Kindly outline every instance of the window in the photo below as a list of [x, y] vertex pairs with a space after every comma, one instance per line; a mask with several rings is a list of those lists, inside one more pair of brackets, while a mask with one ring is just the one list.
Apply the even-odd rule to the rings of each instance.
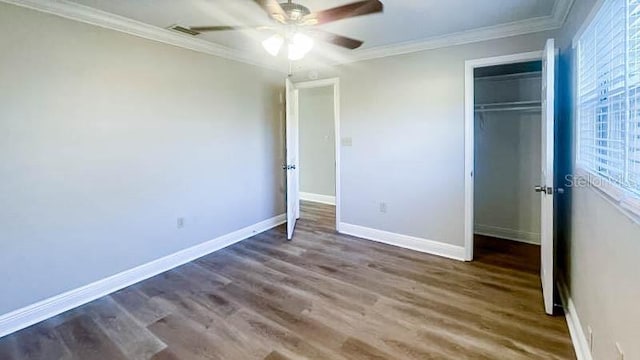
[[640, 196], [640, 0], [606, 0], [597, 15], [578, 40], [578, 85], [577, 89], [578, 119], [578, 166], [602, 178], [614, 188], [622, 201], [626, 198], [635, 203]]

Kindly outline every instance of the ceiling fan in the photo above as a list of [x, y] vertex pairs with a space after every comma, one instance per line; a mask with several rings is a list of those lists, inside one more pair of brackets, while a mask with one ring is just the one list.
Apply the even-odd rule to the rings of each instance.
[[269, 16], [273, 20], [277, 23], [276, 26], [203, 26], [188, 27], [190, 34], [195, 35], [204, 32], [253, 29], [264, 30], [276, 30], [276, 33], [262, 42], [263, 46], [268, 53], [274, 56], [278, 55], [285, 41], [287, 42], [289, 60], [300, 60], [312, 49], [315, 38], [347, 49], [355, 49], [363, 45], [362, 41], [324, 31], [313, 27], [331, 22], [353, 17], [383, 12], [383, 3], [378, 0], [364, 0], [313, 13], [306, 7], [290, 0], [284, 3], [279, 3], [275, 0], [254, 0]]

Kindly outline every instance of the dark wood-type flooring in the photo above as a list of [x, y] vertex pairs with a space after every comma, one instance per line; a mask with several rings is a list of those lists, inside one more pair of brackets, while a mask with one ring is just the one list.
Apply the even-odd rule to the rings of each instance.
[[229, 359], [233, 360], [258, 359], [575, 359], [564, 317], [544, 315], [538, 272], [539, 266], [538, 248], [534, 246], [478, 237], [475, 262], [464, 263], [334, 233], [334, 207], [305, 203], [293, 242], [286, 241], [282, 226], [28, 328], [0, 339], [0, 359]]

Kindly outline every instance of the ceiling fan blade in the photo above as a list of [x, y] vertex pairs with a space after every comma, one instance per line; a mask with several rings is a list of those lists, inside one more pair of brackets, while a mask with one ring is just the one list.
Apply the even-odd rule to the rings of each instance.
[[358, 48], [364, 43], [363, 41], [332, 33], [321, 30], [315, 29], [310, 34], [319, 40], [320, 40], [342, 47], [353, 50]]
[[198, 26], [194, 27], [189, 27], [190, 30], [198, 32], [208, 32], [219, 31], [240, 30], [254, 29], [261, 30], [270, 29], [273, 27], [265, 26]]
[[254, 0], [270, 17], [279, 22], [284, 24], [288, 21], [288, 16], [277, 1], [278, 0]]
[[322, 11], [317, 12], [307, 15], [302, 18], [302, 23], [306, 25], [318, 25], [347, 18], [383, 12], [383, 4], [378, 0], [365, 0], [337, 7]]

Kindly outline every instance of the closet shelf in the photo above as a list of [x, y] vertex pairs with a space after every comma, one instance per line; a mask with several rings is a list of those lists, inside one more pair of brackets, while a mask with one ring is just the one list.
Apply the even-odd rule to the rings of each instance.
[[528, 79], [530, 78], [539, 79], [543, 76], [541, 71], [533, 71], [531, 72], [520, 73], [510, 74], [496, 75], [476, 76], [474, 80], [493, 81], [513, 80], [524, 79]]
[[475, 107], [475, 112], [486, 112], [509, 111], [541, 111], [542, 107], [541, 105], [541, 101], [519, 101], [515, 102], [506, 102], [496, 103], [476, 104]]

